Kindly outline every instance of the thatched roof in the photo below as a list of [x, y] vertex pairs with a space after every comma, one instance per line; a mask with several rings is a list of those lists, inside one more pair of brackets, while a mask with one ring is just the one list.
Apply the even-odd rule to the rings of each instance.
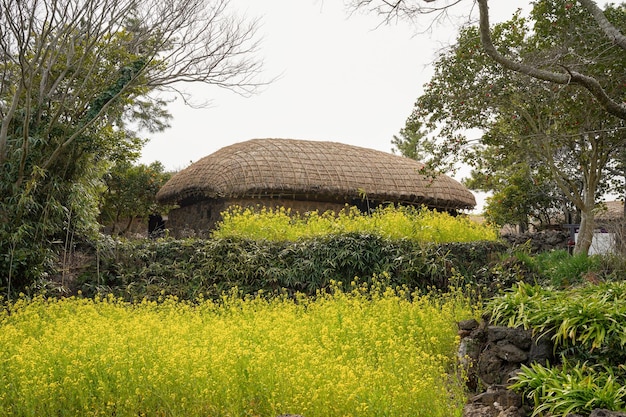
[[596, 208], [595, 220], [598, 222], [602, 222], [622, 220], [624, 217], [624, 201], [607, 201], [598, 205]]
[[365, 194], [370, 201], [419, 204], [441, 209], [466, 209], [475, 207], [475, 197], [463, 185], [448, 176], [440, 175], [433, 179], [420, 174], [423, 164], [411, 159], [375, 150], [333, 142], [313, 141], [286, 139], [254, 139], [225, 147], [201, 159], [173, 176], [156, 195], [159, 202], [166, 203], [178, 203], [205, 198], [239, 198], [262, 197], [302, 199], [317, 201], [348, 201], [361, 198]]

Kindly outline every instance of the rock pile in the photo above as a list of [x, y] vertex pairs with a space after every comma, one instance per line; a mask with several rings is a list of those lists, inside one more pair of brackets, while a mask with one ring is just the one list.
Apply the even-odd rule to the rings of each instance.
[[[523, 363], [528, 366], [532, 363], [554, 364], [553, 344], [549, 336], [537, 338], [528, 330], [490, 325], [485, 321], [479, 323], [473, 319], [459, 322], [459, 334], [461, 338], [458, 355], [460, 363], [466, 373], [468, 390], [475, 394], [465, 406], [463, 417], [526, 417], [532, 414], [532, 408], [524, 403], [521, 396], [507, 388]], [[597, 409], [588, 416], [570, 414], [566, 417], [626, 417], [626, 413]]]
[[459, 349], [459, 359], [467, 377], [467, 384], [470, 391], [476, 393], [465, 407], [464, 417], [525, 417], [533, 411], [523, 404], [521, 396], [508, 389], [511, 379], [519, 370], [522, 364], [528, 365], [535, 362], [544, 363], [549, 363], [553, 361], [553, 346], [549, 337], [535, 338], [530, 331], [519, 328], [512, 328], [500, 326], [491, 326], [486, 322], [478, 323], [475, 319], [459, 322], [459, 333], [462, 338]]

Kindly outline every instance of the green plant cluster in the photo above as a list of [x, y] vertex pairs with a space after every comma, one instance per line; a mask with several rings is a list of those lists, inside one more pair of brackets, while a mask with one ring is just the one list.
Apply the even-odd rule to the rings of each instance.
[[590, 283], [563, 290], [522, 283], [504, 295], [493, 299], [488, 305], [492, 322], [513, 327], [520, 326], [531, 329], [541, 337], [551, 337], [556, 349], [563, 359], [562, 365], [552, 368], [543, 364], [534, 364], [529, 367], [523, 367], [513, 388], [523, 392], [527, 398], [532, 399], [536, 406], [535, 415], [547, 411], [553, 415], [566, 415], [571, 412], [589, 412], [596, 408], [608, 408], [614, 410], [626, 410], [626, 367], [626, 293], [626, 281], [616, 281], [594, 284]]
[[618, 255], [595, 255], [577, 254], [571, 255], [565, 250], [556, 250], [538, 253], [534, 255], [529, 254], [530, 249], [525, 245], [511, 247], [509, 251], [501, 255], [501, 259], [491, 267], [491, 278], [499, 284], [501, 289], [505, 289], [518, 282], [526, 282], [535, 283], [545, 286], [562, 289], [588, 282], [594, 283], [619, 280], [626, 271], [625, 259]]
[[566, 287], [573, 285], [581, 284], [586, 279], [593, 279], [597, 277], [609, 275], [617, 264], [614, 263], [612, 258], [598, 255], [577, 254], [571, 255], [565, 250], [540, 253], [530, 260], [530, 263], [537, 271], [548, 285], [559, 287]]
[[595, 409], [625, 410], [626, 388], [623, 377], [616, 376], [612, 368], [578, 362], [572, 363], [565, 358], [562, 365], [558, 367], [547, 367], [536, 363], [524, 368], [517, 376], [517, 382], [511, 387], [524, 391], [527, 397], [533, 401], [534, 407], [533, 416], [548, 412], [552, 416], [566, 416], [582, 412], [588, 413]]
[[238, 238], [207, 239], [120, 241], [109, 240], [99, 243], [93, 256], [93, 263], [77, 280], [77, 284], [84, 294], [111, 292], [128, 299], [155, 298], [164, 293], [191, 300], [201, 293], [214, 297], [235, 287], [250, 295], [259, 291], [314, 294], [329, 287], [331, 281], [340, 281], [348, 286], [355, 277], [368, 282], [372, 276], [386, 274], [390, 284], [425, 289], [429, 287], [446, 288], [451, 284], [459, 284], [460, 271], [466, 276], [482, 276], [484, 282], [489, 281], [487, 264], [492, 261], [495, 253], [506, 251], [506, 245], [497, 241], [487, 241], [467, 243], [449, 243], [444, 245], [424, 244], [409, 240], [394, 240], [367, 233], [347, 233], [320, 236], [295, 242], [258, 240]]
[[[105, 226], [109, 226], [111, 234], [125, 235], [136, 218], [148, 218], [151, 214], [167, 212], [168, 208], [158, 204], [155, 197], [157, 192], [171, 177], [170, 173], [165, 172], [163, 165], [159, 162], [154, 162], [149, 165], [142, 164], [136, 165], [128, 161], [122, 161], [115, 165], [104, 177], [105, 190], [100, 197], [99, 222]], [[123, 220], [126, 225], [121, 225]]]

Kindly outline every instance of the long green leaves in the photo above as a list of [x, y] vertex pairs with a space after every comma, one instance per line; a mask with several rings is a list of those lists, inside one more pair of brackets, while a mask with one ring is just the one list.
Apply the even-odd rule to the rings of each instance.
[[522, 365], [522, 371], [515, 377], [516, 381], [510, 388], [525, 392], [527, 398], [533, 401], [535, 407], [532, 416], [541, 415], [546, 412], [554, 416], [565, 416], [573, 412], [579, 413], [584, 412], [588, 413], [598, 408], [613, 410], [625, 410], [626, 388], [623, 378], [616, 376], [610, 367], [593, 366], [586, 363], [571, 363], [565, 359], [561, 367], [548, 368], [540, 364], [533, 364], [529, 367]]
[[563, 356], [562, 365], [550, 368], [540, 364], [533, 364], [529, 367], [523, 367], [512, 388], [522, 391], [536, 406], [533, 416], [547, 411], [551, 415], [564, 416], [571, 412], [589, 412], [596, 408], [607, 408], [613, 410], [624, 410], [626, 398], [626, 373], [624, 367], [626, 360], [626, 282], [612, 282], [596, 285], [586, 285], [571, 289], [558, 291], [548, 288], [522, 283], [506, 294], [491, 301], [488, 306], [494, 323], [531, 328], [542, 337], [551, 337], [555, 343], [555, 348]]
[[171, 240], [110, 242], [99, 247], [98, 271], [93, 268], [87, 269], [77, 283], [86, 295], [100, 290], [111, 291], [129, 298], [158, 297], [161, 291], [184, 298], [193, 298], [200, 292], [214, 296], [234, 286], [248, 293], [259, 291], [297, 291], [311, 294], [328, 287], [332, 280], [349, 284], [356, 276], [365, 282], [375, 275], [388, 274], [390, 284], [406, 285], [412, 288], [425, 288], [430, 286], [444, 288], [462, 271], [473, 277], [488, 274], [487, 266], [493, 253], [505, 251], [506, 246], [498, 242], [451, 243], [444, 245], [427, 245], [407, 240], [394, 240], [367, 233], [348, 233], [322, 236], [295, 242], [258, 240], [231, 238], [203, 240]]
[[519, 283], [517, 287], [503, 296], [493, 299], [489, 305], [493, 321], [511, 326], [523, 326], [544, 334], [550, 334], [558, 345], [564, 347], [579, 346], [592, 352], [596, 350], [618, 349], [618, 353], [626, 344], [626, 282], [611, 282], [597, 285], [587, 285], [568, 290], [557, 291], [525, 283]]

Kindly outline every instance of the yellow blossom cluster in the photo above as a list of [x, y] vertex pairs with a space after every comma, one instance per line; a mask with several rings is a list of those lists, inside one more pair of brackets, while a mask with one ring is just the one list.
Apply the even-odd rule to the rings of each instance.
[[261, 207], [257, 209], [234, 206], [222, 214], [222, 219], [212, 237], [220, 238], [237, 236], [253, 239], [264, 239], [276, 241], [290, 241], [335, 233], [374, 233], [386, 238], [397, 239], [408, 239], [426, 242], [440, 243], [451, 242], [468, 242], [480, 240], [497, 240], [497, 232], [492, 226], [473, 221], [467, 216], [453, 216], [447, 213], [434, 211], [423, 208], [389, 206], [377, 209], [370, 214], [364, 214], [355, 207], [347, 206], [338, 213], [331, 211], [320, 213], [316, 211], [304, 213], [297, 213], [287, 208], [281, 207], [273, 208]]
[[350, 292], [335, 291], [313, 297], [244, 297], [234, 292], [217, 301], [199, 299], [189, 303], [169, 296], [157, 302], [126, 303], [114, 298], [21, 299], [7, 305], [0, 313], [0, 416], [186, 416], [236, 417], [245, 416], [273, 417], [285, 413], [301, 414], [307, 417], [347, 416], [440, 417], [460, 416], [464, 400], [462, 382], [456, 377], [454, 352], [457, 341], [455, 321], [474, 313], [462, 295], [426, 296], [374, 285], [370, 287], [359, 286]]

